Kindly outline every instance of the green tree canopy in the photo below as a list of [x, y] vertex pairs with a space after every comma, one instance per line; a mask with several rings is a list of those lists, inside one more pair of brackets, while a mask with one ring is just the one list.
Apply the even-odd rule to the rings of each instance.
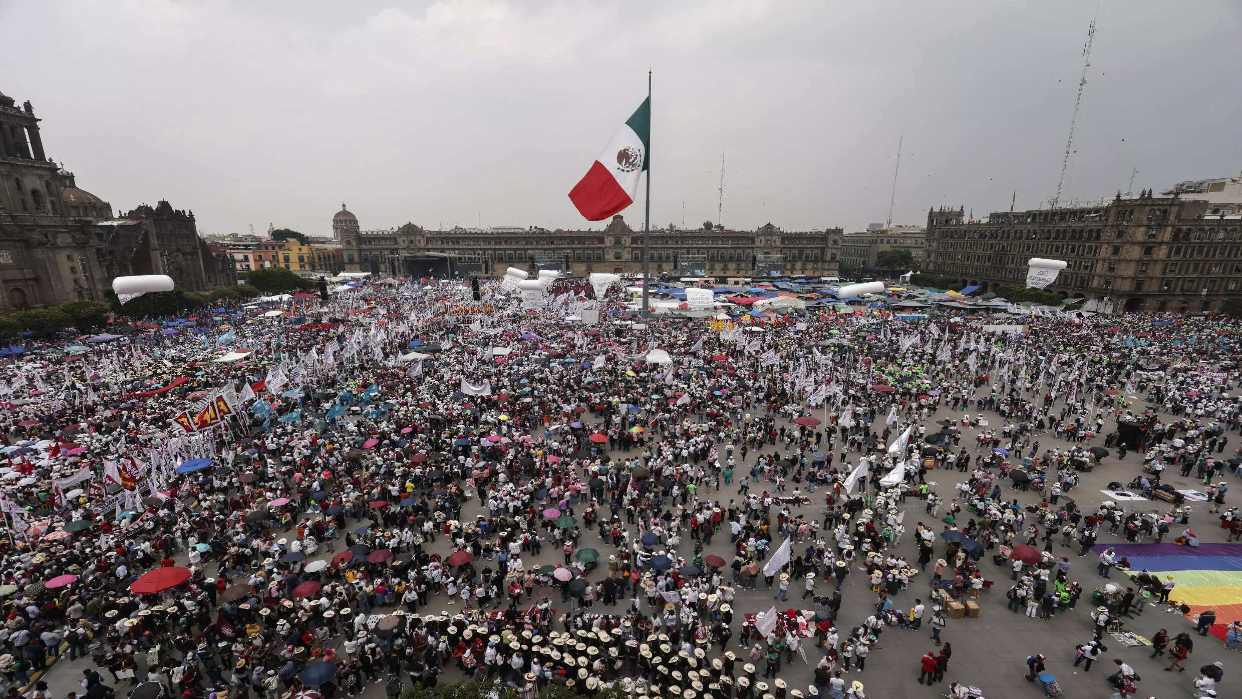
[[894, 249], [890, 250], [883, 250], [878, 253], [876, 265], [878, 269], [887, 270], [910, 270], [913, 266], [913, 253], [908, 249]]
[[274, 240], [280, 240], [280, 241], [292, 239], [307, 245], [309, 241], [306, 235], [294, 230], [285, 228], [280, 228], [272, 231], [270, 236]]

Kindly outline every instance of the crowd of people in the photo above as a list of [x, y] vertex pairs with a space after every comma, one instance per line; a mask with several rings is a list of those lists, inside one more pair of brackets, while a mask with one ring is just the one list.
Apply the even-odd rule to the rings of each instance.
[[[1237, 539], [1242, 521], [1227, 500], [1242, 407], [1234, 392], [1242, 327], [1222, 320], [1161, 318], [1031, 317], [1024, 335], [996, 333], [961, 315], [907, 323], [872, 314], [736, 314], [729, 318], [633, 317], [616, 294], [595, 300], [588, 284], [568, 287], [531, 309], [496, 283], [484, 283], [490, 314], [466, 304], [466, 285], [374, 282], [329, 300], [306, 295], [115, 327], [89, 339], [33, 341], [4, 365], [0, 499], [7, 529], [0, 572], [0, 671], [7, 696], [46, 697], [59, 664], [90, 658], [73, 693], [93, 698], [132, 691], [138, 696], [357, 696], [378, 685], [392, 697], [411, 686], [436, 687], [443, 673], [533, 695], [553, 684], [587, 696], [611, 690], [649, 696], [864, 699], [863, 674], [884, 633], [926, 632], [933, 647], [918, 662], [919, 683], [944, 683], [953, 648], [939, 636], [958, 608], [976, 603], [993, 578], [1008, 575], [1008, 609], [1044, 621], [1074, 609], [1086, 593], [1069, 559], [1105, 538], [1158, 541], [1184, 530], [1183, 500], [1161, 514], [1079, 505], [1077, 479], [1113, 450], [1142, 452], [1149, 496], [1170, 466], [1203, 479], [1209, 504]], [[1112, 620], [1141, 611], [1143, 595], [1167, 601], [1176, 587], [1146, 572], [1124, 591], [1099, 600], [1096, 637], [1076, 651], [1089, 670]], [[1160, 638], [1156, 651], [1186, 660], [1191, 644]], [[850, 577], [864, 579], [868, 597], [843, 597]], [[865, 610], [857, 624], [841, 621], [843, 607]], [[930, 483], [941, 472], [963, 478], [956, 486]], [[1142, 335], [1146, 352], [1134, 354], [1124, 340]], [[760, 590], [767, 604], [733, 609]], [[795, 683], [791, 662], [814, 669]], [[969, 682], [946, 689], [970, 697]], [[1119, 565], [1100, 556], [1100, 574]]]

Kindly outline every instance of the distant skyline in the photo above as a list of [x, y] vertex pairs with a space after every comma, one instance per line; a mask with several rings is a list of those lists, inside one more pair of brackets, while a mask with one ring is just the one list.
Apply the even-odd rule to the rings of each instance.
[[[566, 194], [611, 135], [645, 95], [647, 68], [655, 70], [652, 118], [652, 226], [697, 225], [716, 218], [721, 154], [726, 158], [723, 224], [747, 230], [769, 221], [787, 230], [842, 226], [849, 232], [886, 219], [898, 140], [905, 138], [893, 223], [922, 224], [929, 206], [962, 206], [980, 216], [999, 209], [1040, 207], [1054, 195], [1082, 61], [1081, 50], [1097, 2], [1070, 0], [783, 2], [765, 0], [667, 3], [453, 0], [425, 3], [299, 1], [81, 0], [74, 2], [0, 1], [0, 42], [6, 49], [0, 92], [35, 105], [48, 154], [76, 173], [79, 185], [124, 210], [163, 198], [195, 213], [201, 234], [263, 232], [269, 223], [315, 235], [330, 235], [332, 215], [344, 200], [366, 230], [401, 225], [599, 227], [578, 217]], [[1209, 0], [1172, 8], [1167, 2], [1106, 0], [1100, 4], [1095, 45], [1062, 203], [1096, 200], [1132, 186], [1160, 191], [1181, 180], [1236, 175], [1242, 170], [1242, 101], [1233, 76], [1242, 60], [1242, 2]], [[642, 224], [642, 200], [623, 213], [635, 229]]]

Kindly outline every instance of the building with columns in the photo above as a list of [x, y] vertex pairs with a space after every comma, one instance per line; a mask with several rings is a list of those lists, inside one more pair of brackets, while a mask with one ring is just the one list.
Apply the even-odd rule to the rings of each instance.
[[[443, 259], [454, 274], [500, 276], [510, 266], [528, 270], [555, 269], [579, 276], [593, 272], [638, 273], [642, 271], [642, 232], [633, 230], [619, 214], [602, 229], [570, 230], [534, 227], [520, 228], [428, 230], [411, 222], [392, 230], [362, 231], [356, 216], [344, 207], [333, 216], [333, 235], [341, 244], [346, 270], [403, 275], [415, 274], [436, 259]], [[678, 276], [837, 276], [843, 231], [839, 228], [803, 231], [785, 231], [769, 223], [752, 231], [730, 230], [715, 226], [692, 229], [671, 228], [652, 231], [646, 245], [651, 273]]]
[[165, 200], [154, 206], [141, 205], [116, 218], [109, 203], [77, 186], [75, 175], [54, 162], [46, 152], [38, 118], [30, 101], [18, 108], [14, 99], [0, 92], [0, 311], [81, 300], [103, 301], [114, 277], [132, 274], [169, 274], [181, 289], [193, 291], [236, 282], [232, 264], [223, 249], [211, 247], [198, 237], [193, 212], [176, 210]]
[[1063, 260], [1069, 264], [1048, 289], [1065, 297], [1086, 297], [1100, 302], [1098, 307], [1114, 311], [1197, 312], [1220, 310], [1227, 300], [1242, 298], [1242, 205], [1196, 199], [1178, 192], [1160, 197], [1147, 190], [1132, 198], [1117, 196], [1110, 202], [1094, 206], [991, 213], [985, 220], [965, 221], [964, 209], [941, 208], [929, 210], [927, 222], [927, 273], [944, 277], [961, 285], [980, 285], [985, 291], [1001, 285], [1019, 288], [1025, 284], [1028, 260], [1033, 257]]

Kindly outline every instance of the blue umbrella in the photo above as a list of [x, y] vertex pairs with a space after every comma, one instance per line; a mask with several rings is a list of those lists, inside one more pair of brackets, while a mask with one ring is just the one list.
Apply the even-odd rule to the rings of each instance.
[[962, 537], [960, 544], [961, 548], [968, 553], [974, 553], [982, 548], [978, 542], [968, 537]]
[[642, 535], [641, 539], [642, 545], [649, 547], [655, 545], [658, 540], [658, 536], [653, 532], [647, 532]]
[[471, 440], [464, 438], [461, 438], [454, 440], [453, 445], [458, 447], [463, 446], [467, 446], [471, 444]]
[[412, 507], [416, 505], [416, 500], [413, 498], [403, 498], [399, 503], [399, 507]]
[[282, 562], [295, 563], [303, 561], [306, 557], [305, 553], [299, 551], [297, 552], [290, 552], [284, 555], [281, 559]]
[[941, 532], [941, 536], [947, 543], [953, 543], [962, 542], [963, 536], [960, 531], [952, 530]]
[[176, 473], [181, 474], [188, 474], [204, 470], [212, 466], [212, 460], [205, 458], [190, 459], [185, 461], [176, 468]]
[[583, 423], [580, 421], [575, 421], [570, 423], [570, 427], [574, 429], [580, 429], [583, 427]]
[[326, 512], [329, 516], [334, 516], [342, 514], [344, 512], [344, 508], [339, 505], [335, 505], [328, 508]]
[[304, 685], [312, 687], [318, 687], [331, 681], [335, 676], [337, 669], [336, 663], [332, 662], [318, 661], [309, 664], [301, 671], [299, 678]]
[[659, 572], [665, 571], [671, 568], [672, 564], [672, 560], [668, 556], [660, 555], [662, 556], [657, 556], [652, 559], [650, 564], [651, 568]]
[[316, 491], [312, 492], [310, 496], [312, 500], [316, 500], [316, 501], [324, 499], [327, 495], [326, 491], [319, 490], [321, 491]]

